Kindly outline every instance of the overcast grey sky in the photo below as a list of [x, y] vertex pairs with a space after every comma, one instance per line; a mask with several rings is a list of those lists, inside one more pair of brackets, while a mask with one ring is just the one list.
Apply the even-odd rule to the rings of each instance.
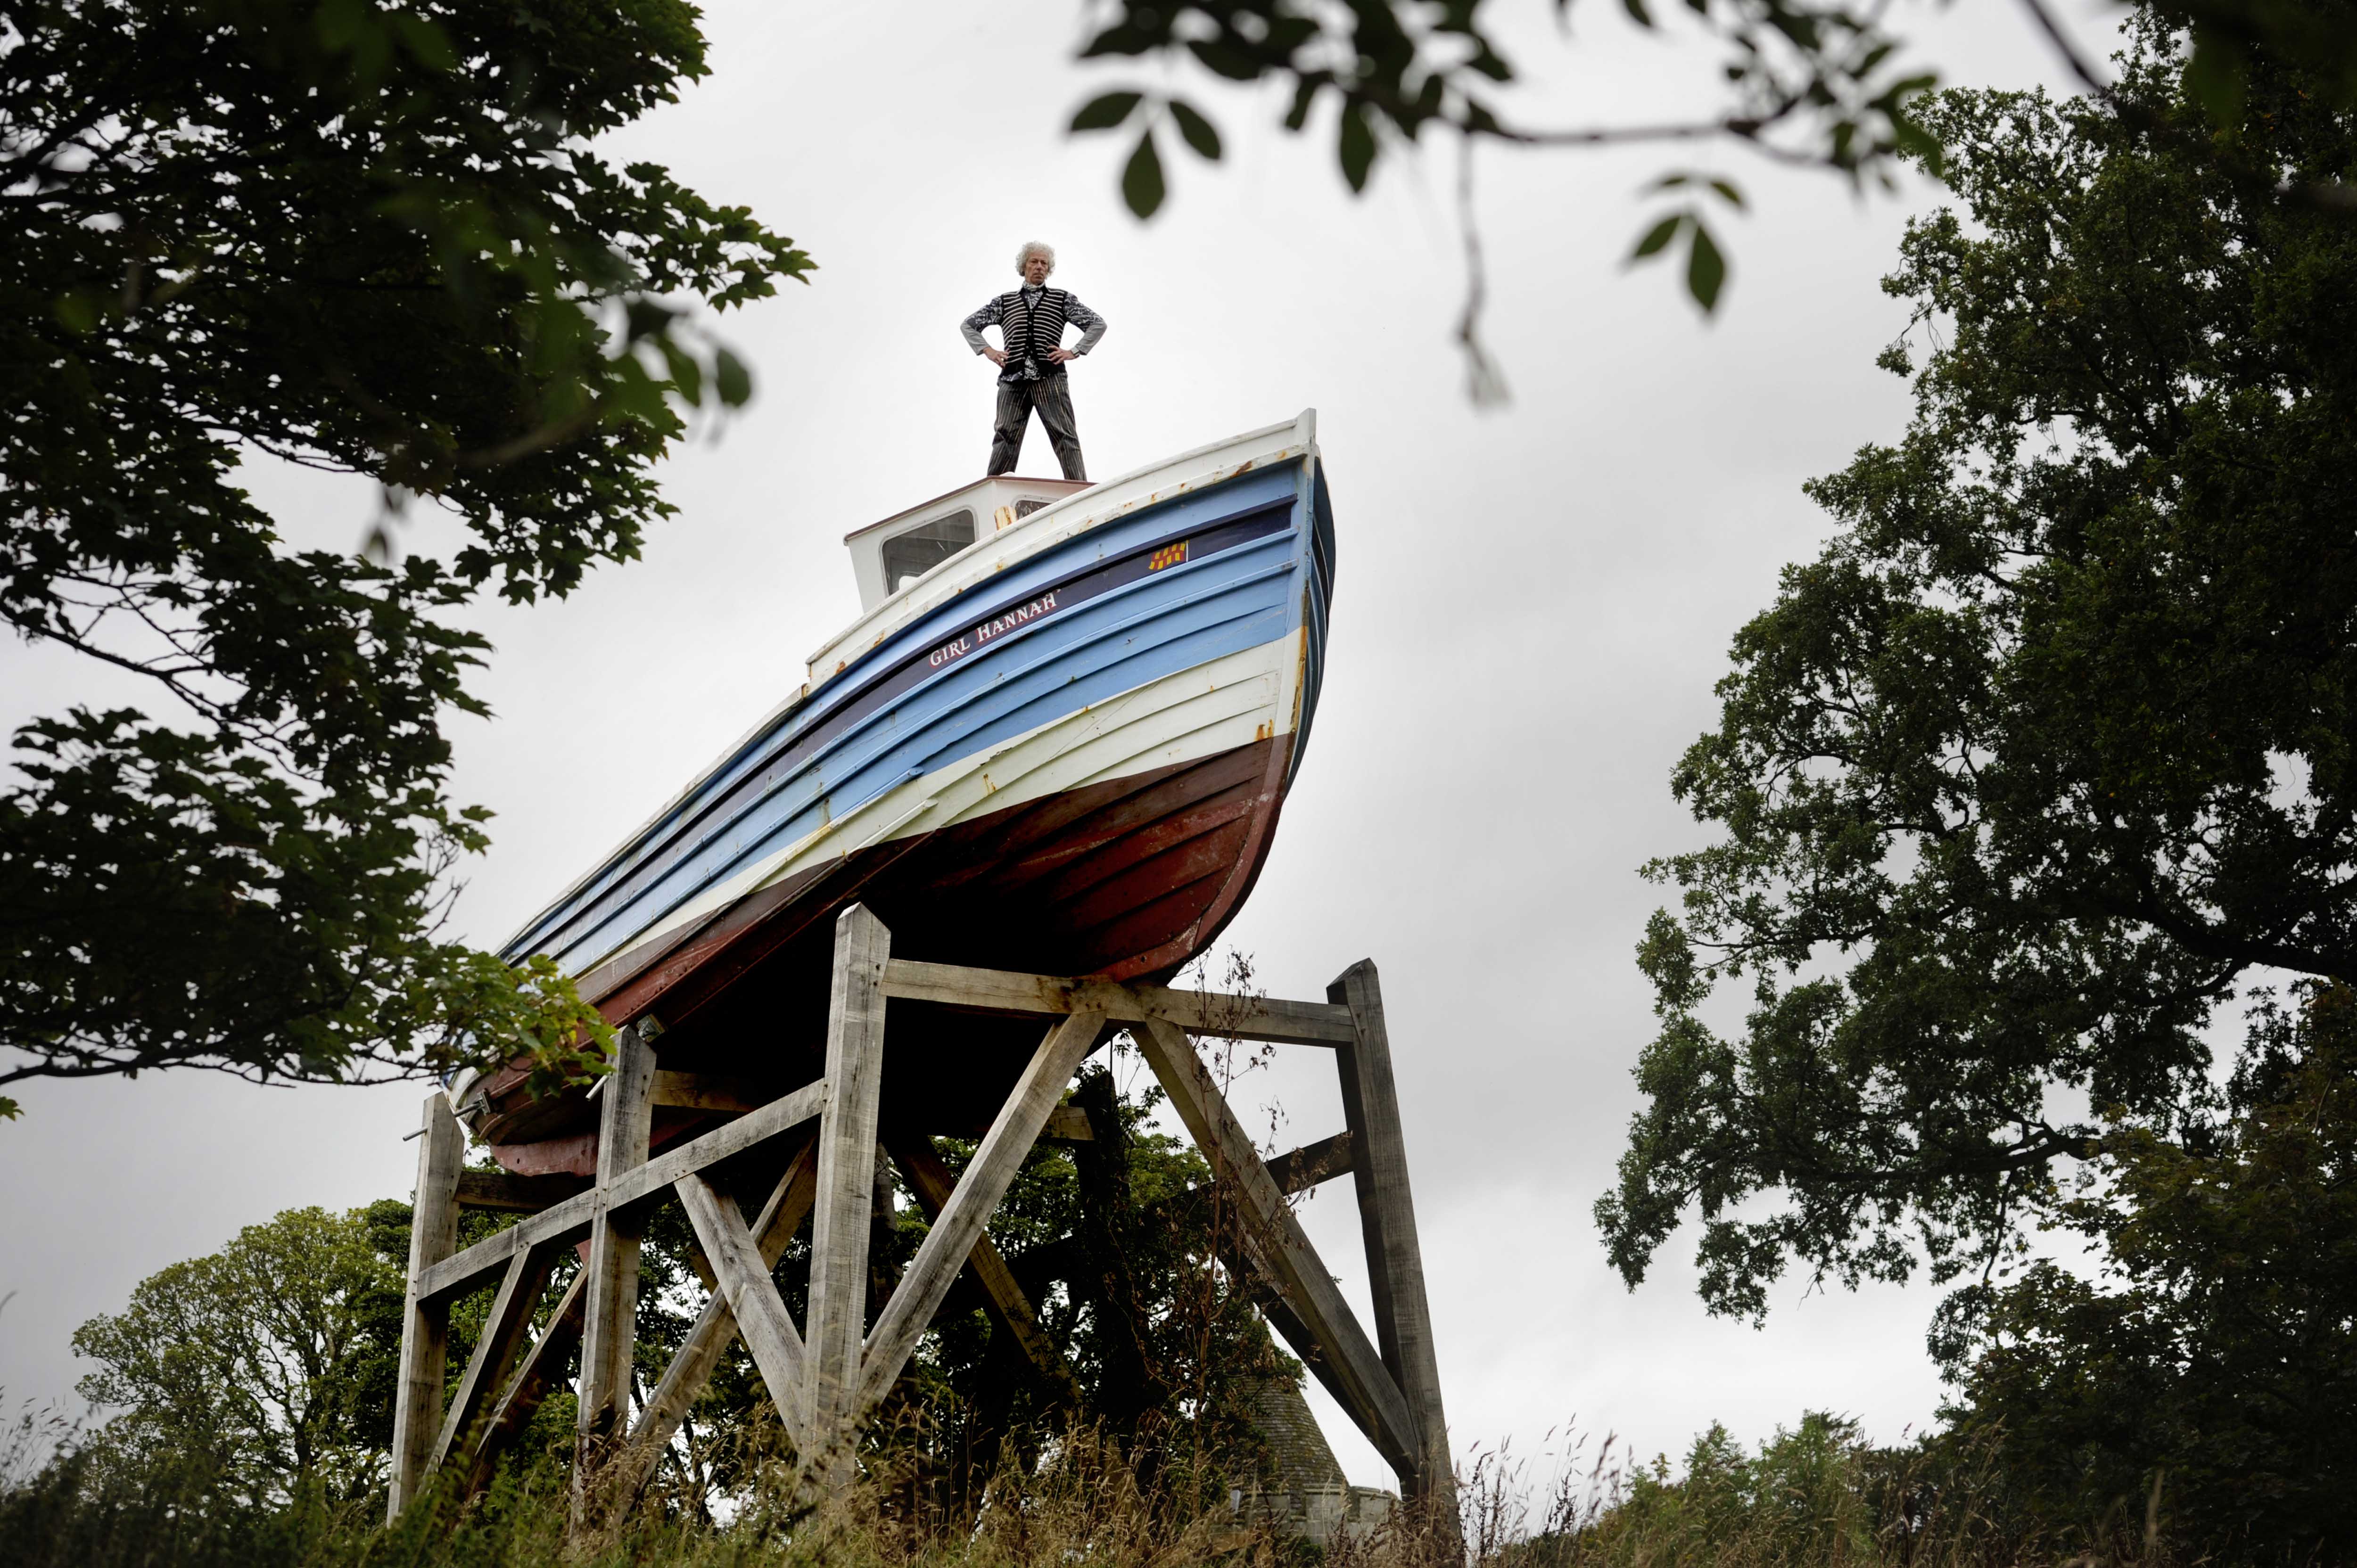
[[[1736, 271], [1717, 323], [1701, 324], [1663, 270], [1620, 270], [1664, 153], [1481, 155], [1479, 205], [1492, 282], [1487, 334], [1515, 394], [1502, 412], [1473, 413], [1449, 336], [1462, 291], [1450, 149], [1386, 162], [1365, 199], [1342, 191], [1325, 136], [1306, 145], [1275, 130], [1279, 99], [1200, 92], [1229, 134], [1224, 166], [1173, 156], [1174, 200], [1150, 226], [1130, 220], [1112, 188], [1124, 143], [1060, 134], [1071, 108], [1123, 74], [1070, 65], [1080, 14], [1071, 3], [754, 5], [711, 5], [712, 78], [620, 141], [717, 200], [745, 204], [815, 254], [815, 282], [720, 323], [759, 374], [755, 406], [669, 466], [677, 520], [564, 603], [478, 616], [500, 650], [479, 683], [498, 717], [457, 721], [457, 794], [499, 812], [457, 913], [469, 936], [494, 944], [637, 823], [802, 678], [802, 658], [856, 612], [842, 533], [980, 474], [987, 443], [992, 373], [959, 340], [956, 319], [1008, 283], [1020, 241], [1052, 241], [1066, 285], [1112, 323], [1072, 381], [1091, 470], [1102, 477], [1315, 406], [1337, 510], [1340, 560], [1329, 667], [1315, 736], [1258, 890], [1229, 934], [1273, 994], [1311, 996], [1361, 955], [1383, 968], [1454, 1441], [1538, 1452], [1562, 1424], [1673, 1453], [1715, 1419], [1749, 1441], [1813, 1408], [1850, 1412], [1886, 1441], [1932, 1418], [1939, 1389], [1922, 1351], [1929, 1289], [1813, 1294], [1788, 1281], [1763, 1331], [1704, 1316], [1683, 1246], [1633, 1294], [1607, 1269], [1590, 1216], [1637, 1102], [1629, 1072], [1652, 1023], [1631, 950], [1658, 896], [1635, 872], [1644, 859], [1698, 842], [1665, 784], [1677, 753], [1708, 723], [1730, 636], [1828, 530], [1797, 487], [1903, 427], [1906, 389], [1871, 361], [1907, 317], [1878, 287], [1907, 215], [1938, 201], [1924, 186], [1870, 199], [1720, 149], [1686, 158], [1743, 180], [1754, 214], [1727, 225]], [[409, 1189], [419, 1088], [265, 1090], [188, 1072], [129, 1082], [25, 1086], [26, 1116], [0, 1134], [0, 1388], [15, 1402], [71, 1400], [70, 1331], [151, 1273], [293, 1205], [350, 1206]], [[1651, 116], [1710, 87], [1707, 45], [1635, 38], [1600, 2], [1580, 7], [1577, 47], [1563, 48], [1532, 0], [1525, 119], [1556, 124]], [[2062, 76], [2012, 5], [1980, 0], [1912, 20], [1951, 81], [2021, 86]], [[375, 508], [367, 487], [259, 467], [252, 478], [304, 543], [357, 544]], [[91, 673], [49, 650], [0, 646], [0, 724], [87, 698]], [[1318, 1054], [1251, 1085], [1305, 1142], [1340, 1127], [1329, 1058]], [[1355, 1220], [1344, 1183], [1306, 1208], [1314, 1238], [1361, 1304]], [[1352, 1477], [1388, 1485], [1386, 1468], [1312, 1389]], [[2093, 39], [2114, 14], [2076, 0], [2067, 12]], [[1035, 428], [1023, 471], [1055, 471]], [[404, 542], [431, 548], [440, 532], [413, 521]]]

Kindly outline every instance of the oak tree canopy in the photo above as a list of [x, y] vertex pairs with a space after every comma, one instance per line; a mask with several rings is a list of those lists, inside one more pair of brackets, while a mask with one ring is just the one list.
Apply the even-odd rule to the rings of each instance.
[[[1816, 560], [1786, 569], [1776, 602], [1737, 635], [1718, 725], [1684, 756], [1674, 786], [1717, 842], [1651, 868], [1682, 900], [1654, 917], [1639, 950], [1662, 1023], [1637, 1071], [1646, 1101], [1599, 1218], [1619, 1269], [1633, 1283], [1688, 1216], [1699, 1217], [1702, 1294], [1716, 1311], [1756, 1316], [1788, 1263], [1844, 1283], [1989, 1270], [2070, 1195], [2065, 1182], [2123, 1125], [2190, 1147], [2215, 1135], [2230, 1074], [2214, 1042], [2253, 985], [2345, 986], [2357, 978], [2357, 225], [2329, 206], [2280, 199], [2357, 174], [2357, 119], [2337, 83], [2263, 61], [2252, 67], [2240, 133], [2214, 132], [2165, 16], [2143, 14], [2115, 105], [2018, 93], [1953, 92], [1925, 106], [1957, 204], [1911, 225], [1887, 288], [1916, 312], [1884, 363], [1913, 378], [1915, 414], [1904, 435], [1808, 488], [1841, 529]], [[2243, 1056], [2280, 1048], [2278, 1030], [2254, 1032]]]
[[[53, 712], [18, 732], [0, 819], [0, 1083], [196, 1064], [261, 1079], [350, 1079], [533, 1051], [552, 1072], [589, 1066], [606, 1031], [544, 961], [513, 969], [439, 932], [453, 863], [484, 847], [484, 813], [448, 798], [447, 715], [485, 711], [466, 682], [487, 645], [450, 616], [487, 593], [518, 604], [570, 592], [593, 564], [633, 558], [646, 529], [668, 515], [653, 470], [692, 409], [744, 403], [750, 376], [699, 322], [809, 273], [811, 260], [740, 209], [715, 205], [653, 164], [615, 165], [593, 145], [707, 70], [694, 8], [677, 0], [39, 0], [0, 21], [0, 347], [12, 406], [0, 430], [0, 617], [18, 635], [137, 676], [145, 700]], [[390, 498], [458, 519], [467, 542], [446, 556], [299, 549], [238, 483], [244, 452], [378, 479]]]

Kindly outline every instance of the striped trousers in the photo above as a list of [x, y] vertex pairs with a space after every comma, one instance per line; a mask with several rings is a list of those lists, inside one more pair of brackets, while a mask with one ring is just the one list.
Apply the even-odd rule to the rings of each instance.
[[1056, 373], [1029, 381], [1005, 381], [998, 384], [996, 415], [987, 473], [995, 476], [1015, 470], [1032, 413], [1036, 411], [1068, 480], [1086, 479], [1083, 458], [1078, 436], [1067, 375]]

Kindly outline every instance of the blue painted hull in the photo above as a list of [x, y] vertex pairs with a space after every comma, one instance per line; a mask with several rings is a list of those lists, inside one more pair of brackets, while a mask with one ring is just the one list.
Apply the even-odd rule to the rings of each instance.
[[896, 950], [952, 961], [1007, 961], [1004, 936], [934, 917], [952, 888], [1020, 885], [1004, 916], [1039, 934], [1012, 947], [1036, 968], [1125, 976], [1171, 970], [1211, 941], [1255, 876], [1308, 728], [1322, 672], [1334, 553], [1330, 512], [1314, 448], [1126, 510], [974, 579], [898, 624], [761, 725], [653, 821], [512, 939], [506, 954], [550, 953], [618, 1023], [661, 1004], [668, 1025], [753, 970], [785, 940], [859, 896], [896, 905]]

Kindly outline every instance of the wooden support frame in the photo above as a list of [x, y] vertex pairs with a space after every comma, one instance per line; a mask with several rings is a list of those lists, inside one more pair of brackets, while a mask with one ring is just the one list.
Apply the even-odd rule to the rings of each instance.
[[1410, 1406], [1418, 1428], [1420, 1490], [1446, 1502], [1440, 1516], [1455, 1520], [1453, 1470], [1400, 1114], [1377, 971], [1372, 961], [1362, 960], [1344, 972], [1329, 986], [1329, 1001], [1349, 1008], [1354, 1023], [1354, 1039], [1338, 1048], [1337, 1063], [1346, 1122], [1354, 1154], [1352, 1166], [1378, 1339], [1383, 1361]]
[[[412, 1499], [425, 1471], [436, 1464], [463, 1464], [468, 1495], [488, 1486], [500, 1452], [527, 1424], [578, 1346], [583, 1351], [584, 1412], [589, 1412], [597, 1367], [606, 1369], [597, 1426], [582, 1443], [576, 1493], [576, 1524], [592, 1523], [601, 1506], [628, 1502], [740, 1327], [724, 1293], [716, 1294], [622, 1444], [636, 1298], [635, 1241], [651, 1205], [684, 1187], [711, 1192], [705, 1172], [821, 1116], [829, 1099], [826, 1080], [809, 1084], [650, 1161], [646, 1155], [654, 1080], [651, 1054], [631, 1030], [621, 1033], [622, 1056], [601, 1090], [600, 1181], [455, 1254], [462, 1139], [445, 1095], [429, 1098], [419, 1191], [445, 1194], [439, 1203], [421, 1202], [413, 1230], [409, 1329], [404, 1334], [402, 1402], [395, 1408], [402, 1443], [418, 1444], [412, 1466], [396, 1471], [389, 1509], [394, 1515]], [[446, 1413], [440, 1399], [449, 1303], [496, 1278], [501, 1286], [458, 1392]], [[812, 1151], [808, 1142], [793, 1157], [756, 1228], [763, 1282], [809, 1208]], [[591, 1255], [528, 1350], [522, 1349], [533, 1309], [561, 1253], [587, 1238]], [[609, 1300], [599, 1340], [589, 1319], [600, 1289]], [[595, 1472], [627, 1454], [631, 1463], [601, 1477]]]
[[447, 1097], [437, 1090], [425, 1100], [417, 1178], [413, 1202], [413, 1222], [402, 1345], [396, 1392], [387, 1516], [395, 1519], [415, 1493], [429, 1466], [439, 1427], [448, 1332], [448, 1305], [420, 1290], [421, 1278], [455, 1250], [458, 1219], [457, 1186], [464, 1140]]
[[[1036, 1312], [1001, 1254], [985, 1235], [977, 1240], [964, 1264], [996, 1326], [1005, 1330], [1067, 1407], [1077, 1408], [1082, 1402], [1078, 1385], [1066, 1360], [1042, 1328]], [[888, 1150], [931, 1223], [938, 1224], [957, 1183], [930, 1140], [902, 1137], [888, 1140]]]
[[579, 1380], [575, 1486], [576, 1509], [584, 1505], [587, 1482], [628, 1423], [643, 1216], [631, 1206], [612, 1203], [611, 1190], [621, 1178], [647, 1163], [651, 1128], [654, 1053], [633, 1027], [618, 1034], [616, 1064], [602, 1083], [597, 1189], [593, 1190]]
[[853, 906], [837, 919], [825, 1069], [833, 1090], [820, 1129], [808, 1310], [808, 1351], [803, 1376], [783, 1390], [770, 1383], [771, 1397], [783, 1412], [789, 1398], [797, 1402], [786, 1423], [806, 1434], [798, 1444], [806, 1469], [823, 1468], [833, 1488], [849, 1481], [853, 1462], [849, 1442], [859, 1378], [868, 1269], [869, 1215], [874, 1200], [877, 1121], [880, 1104], [885, 997], [881, 983], [889, 953], [889, 933], [865, 906]]
[[[486, 1483], [500, 1446], [529, 1420], [577, 1342], [582, 1349], [576, 1523], [633, 1499], [732, 1341], [742, 1337], [813, 1485], [835, 1490], [856, 1475], [856, 1440], [961, 1277], [1041, 1374], [1077, 1401], [1071, 1373], [986, 1232], [989, 1219], [1036, 1141], [1090, 1135], [1060, 1097], [1082, 1061], [1116, 1029], [1127, 1028], [1245, 1222], [1232, 1262], [1249, 1272], [1267, 1317], [1395, 1469], [1405, 1491], [1453, 1523], [1453, 1477], [1387, 1032], [1374, 965], [1362, 961], [1336, 980], [1323, 1003], [1281, 1001], [894, 960], [888, 929], [863, 906], [837, 918], [824, 1079], [765, 1101], [759, 1084], [658, 1070], [650, 1044], [626, 1028], [615, 1070], [601, 1085], [599, 1167], [595, 1182], [458, 1172], [461, 1140], [445, 1097], [429, 1100], [412, 1246], [392, 1505], [397, 1514], [434, 1463], [464, 1464], [470, 1488]], [[879, 1140], [887, 1003], [893, 998], [1052, 1022], [963, 1173], [953, 1180], [928, 1138], [905, 1129]], [[1348, 1123], [1343, 1133], [1264, 1161], [1193, 1044], [1197, 1035], [1333, 1047]], [[683, 1206], [710, 1273], [711, 1299], [633, 1423], [629, 1420], [638, 1238], [651, 1206], [673, 1195]], [[1346, 1173], [1353, 1176], [1375, 1309], [1371, 1339], [1287, 1206], [1286, 1196]], [[869, 1218], [878, 1160], [887, 1151], [932, 1222], [915, 1257], [867, 1326]], [[439, 1403], [449, 1302], [498, 1283], [484, 1334], [447, 1412]], [[754, 1219], [716, 1179], [714, 1167], [809, 1124]], [[770, 1273], [806, 1215], [812, 1226], [813, 1263], [807, 1326], [797, 1328]], [[711, 1111], [735, 1119], [650, 1159], [651, 1111], [659, 1103]], [[587, 1238], [589, 1259], [544, 1329], [527, 1348], [533, 1312], [563, 1251]], [[459, 1204], [521, 1212], [519, 1222], [465, 1251], [454, 1251]]]

